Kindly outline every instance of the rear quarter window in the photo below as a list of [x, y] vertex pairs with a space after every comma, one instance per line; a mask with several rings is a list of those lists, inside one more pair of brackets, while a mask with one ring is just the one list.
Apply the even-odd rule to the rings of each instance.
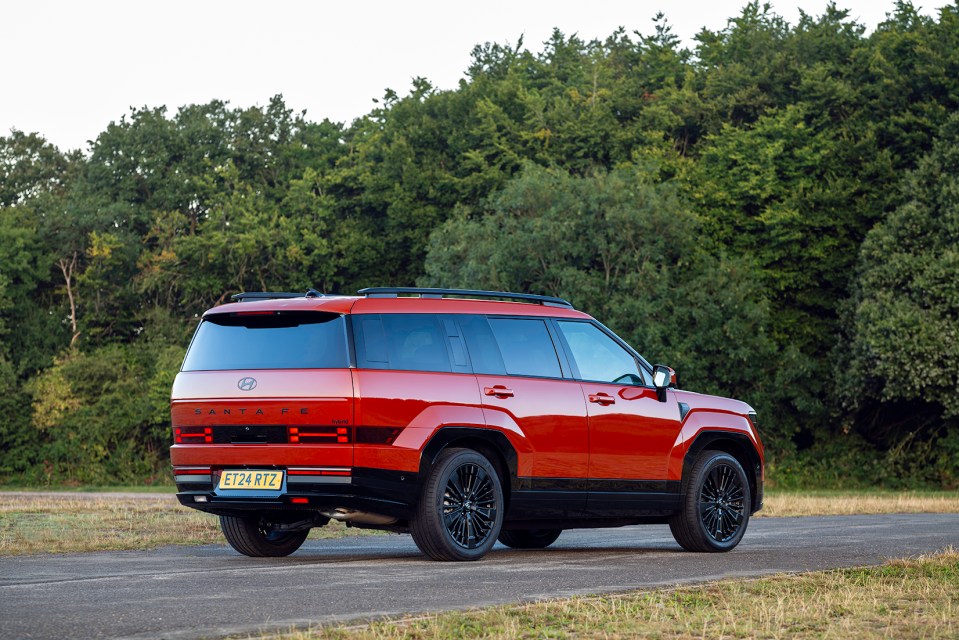
[[372, 314], [354, 316], [354, 328], [356, 332], [357, 362], [360, 367], [413, 371], [451, 372], [450, 356], [447, 346], [447, 331], [441, 326], [439, 318], [431, 314]]
[[288, 312], [279, 314], [250, 315], [244, 314], [215, 314], [204, 319], [199, 326], [183, 363], [182, 371], [248, 370], [253, 369], [324, 369], [349, 367], [349, 361], [345, 320], [342, 315], [318, 312]]

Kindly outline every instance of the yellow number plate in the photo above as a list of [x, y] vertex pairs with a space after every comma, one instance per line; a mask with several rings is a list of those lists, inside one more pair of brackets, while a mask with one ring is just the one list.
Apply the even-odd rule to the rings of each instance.
[[243, 470], [224, 470], [221, 475], [219, 483], [217, 488], [221, 490], [271, 490], [278, 491], [282, 489], [283, 471]]

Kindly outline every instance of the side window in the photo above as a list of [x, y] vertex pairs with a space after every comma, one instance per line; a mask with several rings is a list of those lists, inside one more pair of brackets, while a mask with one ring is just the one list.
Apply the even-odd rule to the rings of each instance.
[[381, 318], [384, 326], [390, 359], [391, 369], [450, 372], [450, 363], [444, 335], [435, 316], [424, 314], [383, 314]]
[[489, 323], [505, 365], [506, 371], [509, 375], [562, 378], [559, 361], [545, 322], [538, 319], [518, 319], [489, 317]]
[[645, 378], [641, 372], [634, 357], [608, 335], [592, 324], [585, 322], [556, 321], [568, 345], [573, 359], [579, 371], [579, 376], [582, 380], [602, 382], [614, 382], [624, 384], [645, 384]]
[[372, 368], [389, 369], [389, 357], [387, 347], [386, 338], [380, 315], [354, 315], [353, 319], [358, 365], [364, 368]]
[[457, 317], [459, 324], [462, 328], [474, 373], [494, 375], [506, 375], [506, 369], [498, 346], [485, 316], [475, 315], [462, 315]]
[[355, 323], [358, 364], [362, 367], [401, 370], [451, 372], [451, 367], [446, 342], [446, 332], [442, 329], [437, 316], [426, 314], [383, 314], [379, 315], [358, 315]]

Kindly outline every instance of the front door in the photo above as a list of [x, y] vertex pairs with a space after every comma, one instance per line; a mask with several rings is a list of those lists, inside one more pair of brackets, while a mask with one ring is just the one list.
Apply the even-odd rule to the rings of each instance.
[[664, 500], [663, 495], [679, 492], [667, 479], [667, 461], [681, 430], [679, 407], [674, 401], [660, 402], [655, 389], [648, 385], [647, 377], [634, 356], [602, 329], [590, 322], [557, 320], [556, 325], [565, 342], [587, 403], [590, 450], [588, 467], [590, 512], [645, 511]]

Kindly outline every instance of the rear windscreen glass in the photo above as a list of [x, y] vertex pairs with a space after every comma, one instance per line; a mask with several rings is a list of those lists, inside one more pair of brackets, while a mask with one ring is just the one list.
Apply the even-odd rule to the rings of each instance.
[[236, 314], [217, 314], [204, 319], [200, 325], [184, 361], [182, 371], [236, 370], [255, 369], [345, 368], [349, 367], [345, 321], [342, 315], [316, 312], [287, 312], [279, 314], [272, 313], [260, 315]]

